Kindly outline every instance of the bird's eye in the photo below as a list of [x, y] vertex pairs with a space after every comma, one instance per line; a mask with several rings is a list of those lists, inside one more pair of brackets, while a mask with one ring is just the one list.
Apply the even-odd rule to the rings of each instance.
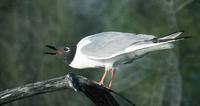
[[70, 50], [70, 48], [69, 47], [65, 47], [64, 50], [65, 52], [69, 52]]

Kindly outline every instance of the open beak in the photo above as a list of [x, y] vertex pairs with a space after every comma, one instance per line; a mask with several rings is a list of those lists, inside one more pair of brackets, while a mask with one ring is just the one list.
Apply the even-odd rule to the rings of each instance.
[[44, 52], [44, 54], [52, 55], [56, 55], [57, 48], [54, 46], [49, 45], [45, 45], [45, 47], [49, 48], [55, 51], [53, 52]]

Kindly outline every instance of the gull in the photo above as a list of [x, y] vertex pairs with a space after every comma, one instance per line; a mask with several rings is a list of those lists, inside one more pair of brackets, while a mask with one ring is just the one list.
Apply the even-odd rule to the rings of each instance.
[[58, 56], [63, 58], [65, 64], [66, 64], [74, 68], [75, 68], [79, 69], [105, 67], [104, 73], [98, 83], [99, 85], [103, 85], [104, 84], [104, 80], [110, 69], [111, 71], [111, 75], [108, 87], [111, 88], [117, 67], [123, 65], [132, 63], [135, 60], [142, 57], [147, 54], [153, 51], [168, 49], [170, 49], [174, 47], [174, 42], [188, 38], [190, 38], [190, 36], [180, 36], [183, 32], [184, 31], [179, 31], [166, 35], [168, 36], [161, 37], [157, 37], [153, 35], [141, 34], [132, 33], [116, 32], [103, 32], [92, 35], [85, 37], [78, 42], [78, 43], [74, 45], [70, 45], [58, 46], [60, 47], [50, 45], [46, 45], [46, 47], [50, 48], [55, 51], [51, 52], [45, 52], [45, 54], [54, 55]]

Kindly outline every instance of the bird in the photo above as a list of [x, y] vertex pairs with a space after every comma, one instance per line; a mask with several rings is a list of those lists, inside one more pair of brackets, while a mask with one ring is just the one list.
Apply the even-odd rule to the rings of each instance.
[[111, 89], [113, 80], [116, 72], [116, 69], [122, 65], [129, 64], [133, 62], [135, 60], [142, 57], [147, 54], [151, 52], [159, 50], [170, 49], [174, 47], [174, 42], [188, 38], [191, 38], [191, 36], [179, 36], [185, 31], [177, 31], [162, 37], [157, 37], [153, 35], [143, 34], [130, 33], [122, 32], [108, 31], [110, 32], [103, 32], [84, 37], [84, 38], [80, 40], [77, 44], [73, 44], [61, 46], [46, 45], [46, 48], [47, 47], [53, 50], [52, 52], [45, 52], [45, 54], [54, 55], [61, 57], [63, 59], [64, 63], [72, 67], [77, 69], [94, 68], [102, 67], [105, 68], [104, 72], [99, 82], [98, 83], [99, 85], [104, 86], [104, 79], [110, 70], [111, 74], [108, 87], [109, 88]]

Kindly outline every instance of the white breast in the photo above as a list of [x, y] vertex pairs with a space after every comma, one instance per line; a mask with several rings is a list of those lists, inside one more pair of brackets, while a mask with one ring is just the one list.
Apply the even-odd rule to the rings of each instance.
[[73, 60], [69, 65], [70, 66], [74, 68], [82, 69], [85, 68], [102, 67], [104, 67], [104, 64], [100, 62], [99, 62], [89, 59], [85, 56], [77, 52]]
[[92, 60], [88, 58], [86, 57], [88, 56], [83, 55], [80, 50], [81, 50], [83, 46], [88, 44], [89, 42], [90, 44], [90, 39], [89, 41], [88, 37], [87, 37], [83, 39], [77, 44], [77, 48], [75, 56], [73, 60], [69, 65], [70, 66], [74, 68], [82, 69], [85, 68], [101, 67], [103, 67], [106, 65], [104, 63]]

